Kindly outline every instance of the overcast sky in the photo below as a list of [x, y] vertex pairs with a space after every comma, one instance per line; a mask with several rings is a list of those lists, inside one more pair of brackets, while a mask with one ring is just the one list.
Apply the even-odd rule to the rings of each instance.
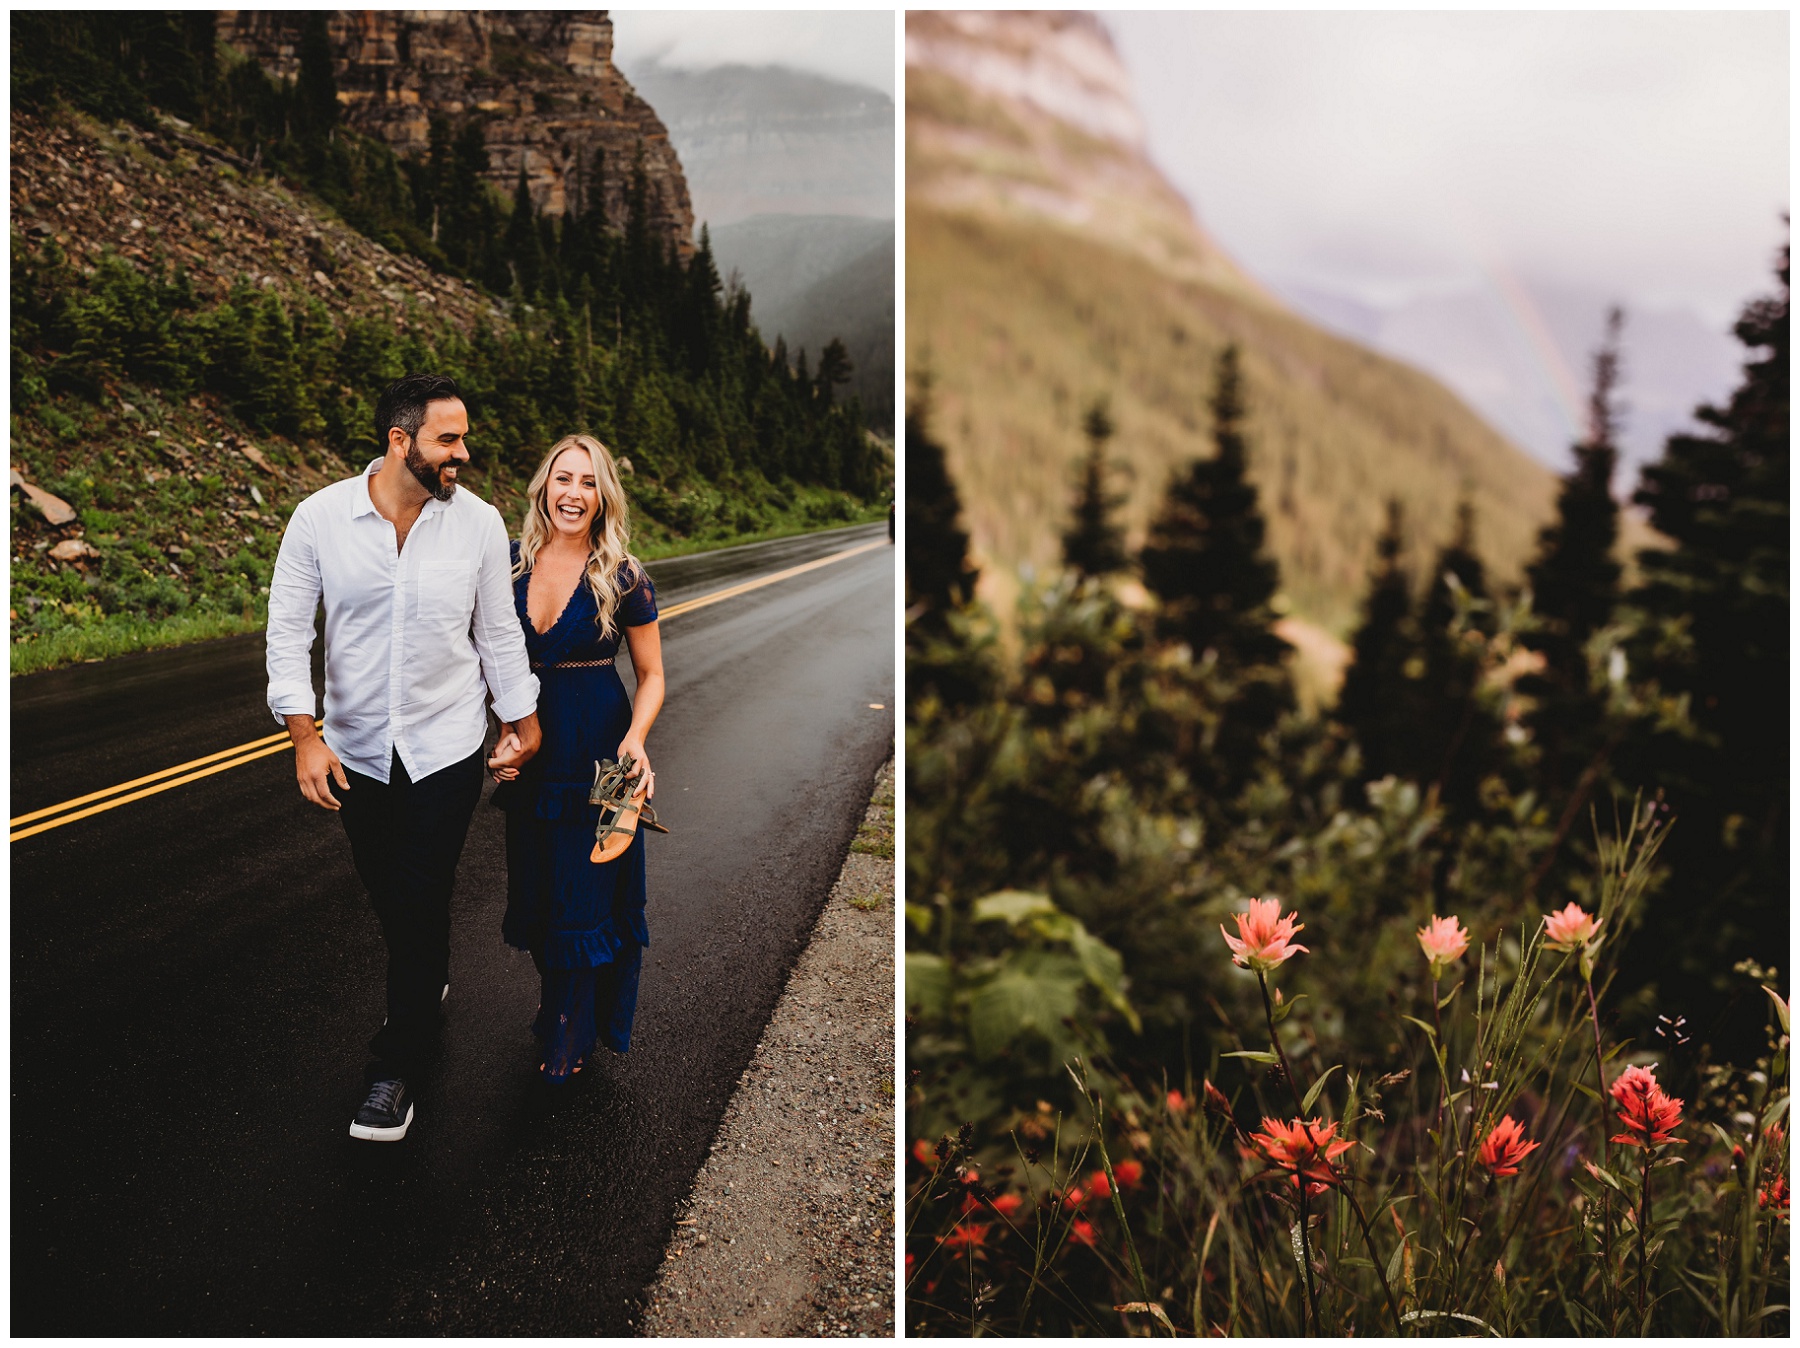
[[614, 27], [616, 61], [629, 80], [634, 60], [652, 59], [677, 68], [694, 69], [730, 63], [753, 65], [779, 64], [880, 90], [892, 98], [895, 91], [895, 22], [893, 10], [827, 11], [742, 11], [682, 12], [616, 9], [609, 11]]
[[1773, 253], [1786, 236], [1779, 217], [1788, 206], [1788, 21], [1785, 13], [1114, 13], [1106, 14], [1149, 126], [1151, 154], [1194, 205], [1203, 225], [1256, 275], [1323, 286], [1378, 304], [1469, 285], [1497, 268], [1604, 287], [1637, 304], [1689, 306], [1710, 324], [1727, 325], [1745, 300], [1770, 290]]

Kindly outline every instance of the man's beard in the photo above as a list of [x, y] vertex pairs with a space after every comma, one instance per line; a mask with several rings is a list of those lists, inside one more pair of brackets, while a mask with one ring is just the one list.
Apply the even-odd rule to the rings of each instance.
[[417, 480], [432, 497], [440, 501], [449, 501], [455, 492], [458, 486], [454, 481], [446, 483], [442, 477], [442, 465], [432, 466], [419, 449], [416, 439], [411, 439], [407, 453], [406, 464]]

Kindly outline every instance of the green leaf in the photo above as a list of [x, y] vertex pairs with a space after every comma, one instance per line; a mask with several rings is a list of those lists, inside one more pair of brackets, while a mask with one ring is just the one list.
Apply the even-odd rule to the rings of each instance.
[[1113, 1008], [1126, 1018], [1134, 1033], [1142, 1033], [1141, 1021], [1126, 997], [1123, 959], [1119, 952], [1093, 935], [1077, 919], [1069, 918], [1072, 928], [1069, 934], [1070, 943], [1087, 979], [1102, 995]]
[[1404, 1235], [1397, 1245], [1388, 1262], [1385, 1274], [1386, 1282], [1391, 1286], [1398, 1280], [1406, 1245], [1406, 1239]]
[[1374, 1269], [1375, 1265], [1371, 1260], [1358, 1256], [1346, 1256], [1337, 1260], [1339, 1267], [1353, 1267]]
[[1767, 1129], [1784, 1116], [1787, 1111], [1791, 1096], [1784, 1095], [1772, 1104], [1764, 1116], [1762, 1128]]
[[1022, 920], [1042, 914], [1056, 914], [1060, 911], [1051, 899], [1042, 894], [1013, 890], [1006, 890], [989, 895], [976, 901], [973, 906], [973, 917], [978, 922], [1002, 920], [1015, 925]]
[[904, 969], [907, 1014], [926, 1019], [938, 1020], [947, 1017], [951, 983], [949, 963], [937, 954], [907, 952]]
[[1178, 1333], [1160, 1303], [1148, 1302], [1133, 1302], [1114, 1306], [1114, 1311], [1122, 1313], [1150, 1314], [1166, 1328], [1173, 1338]]
[[1303, 1117], [1309, 1114], [1315, 1101], [1319, 1096], [1332, 1072], [1339, 1070], [1341, 1065], [1335, 1063], [1324, 1072], [1307, 1092], [1302, 1102], [1301, 1112]]
[[1267, 1065], [1273, 1065], [1280, 1061], [1278, 1054], [1272, 1052], [1256, 1051], [1236, 1051], [1220, 1055], [1229, 1058], [1241, 1058]]
[[1571, 1084], [1589, 1098], [1598, 1102], [1603, 1099], [1595, 1089], [1578, 1080], [1573, 1080]]
[[1301, 1000], [1306, 999], [1307, 994], [1302, 994], [1284, 1000], [1279, 1004], [1272, 1007], [1271, 1018], [1273, 1023], [1278, 1025], [1284, 1022], [1292, 1012], [1296, 1004]]
[[1035, 1033], [1053, 1041], [1062, 1036], [1062, 1021], [1077, 1014], [1082, 977], [1078, 961], [1063, 952], [1028, 950], [1011, 953], [996, 972], [973, 992], [969, 1005], [970, 1042], [978, 1058], [994, 1058], [1027, 1033]]
[[929, 906], [908, 901], [905, 905], [906, 920], [922, 935], [929, 935], [935, 915]]
[[1437, 1034], [1434, 1026], [1410, 1015], [1404, 1015], [1402, 1018], [1415, 1024], [1427, 1034], [1434, 1046], [1437, 1040]]
[[1454, 988], [1437, 1002], [1437, 1006], [1439, 1010], [1445, 1009], [1458, 994], [1464, 984], [1464, 981], [1459, 981]]
[[1598, 1178], [1616, 1191], [1623, 1193], [1625, 1191], [1621, 1181], [1604, 1168], [1590, 1163], [1586, 1168], [1586, 1172]]
[[1787, 1002], [1773, 989], [1766, 985], [1762, 985], [1764, 990], [1769, 996], [1775, 1005], [1779, 1022], [1784, 1033], [1790, 1033], [1790, 1010]]
[[1454, 1318], [1475, 1324], [1486, 1330], [1495, 1337], [1502, 1337], [1499, 1331], [1480, 1318], [1460, 1312], [1449, 1312], [1430, 1310], [1416, 1310], [1400, 1316], [1401, 1323], [1405, 1323], [1421, 1319], [1444, 1318]]

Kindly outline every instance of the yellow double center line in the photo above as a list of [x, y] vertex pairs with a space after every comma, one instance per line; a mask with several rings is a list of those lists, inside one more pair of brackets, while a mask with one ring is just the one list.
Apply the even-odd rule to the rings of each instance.
[[[9, 824], [11, 843], [290, 749], [291, 743], [286, 730], [10, 819]], [[659, 620], [672, 618], [888, 545], [883, 538], [662, 609]]]

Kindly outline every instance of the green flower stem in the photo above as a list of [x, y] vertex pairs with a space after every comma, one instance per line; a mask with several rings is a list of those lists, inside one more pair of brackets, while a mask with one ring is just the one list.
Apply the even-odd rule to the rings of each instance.
[[[1595, 1047], [1596, 1076], [1601, 1110], [1599, 1144], [1602, 1169], [1609, 1169], [1609, 1139], [1606, 1130], [1606, 1088], [1601, 1033], [1591, 973], [1587, 972], [1584, 982], [1588, 1000]], [[1601, 1198], [1603, 1214], [1603, 1259], [1611, 1260], [1613, 1245], [1613, 1229], [1609, 1186], [1602, 1186]], [[1608, 1326], [1612, 1329], [1617, 1313], [1615, 1280], [1607, 1277]]]
[[[1401, 1327], [1396, 1304], [1387, 1280], [1384, 1267], [1376, 1252], [1367, 1220], [1349, 1182], [1340, 1180], [1340, 1189], [1349, 1199], [1360, 1224], [1371, 1262], [1374, 1266], [1394, 1322], [1396, 1336], [1400, 1335]], [[1265, 973], [1257, 971], [1271, 1041], [1291, 1088], [1303, 1127], [1307, 1125], [1302, 1094], [1276, 1031]], [[1306, 1260], [1309, 1291], [1312, 1291], [1312, 1276], [1306, 1224], [1306, 1192], [1304, 1178], [1297, 1175], [1301, 1196], [1303, 1254]], [[1316, 1293], [1314, 1299], [1314, 1322], [1318, 1323]], [[1336, 1175], [1335, 1167], [1328, 1162], [1327, 1167]]]
[[1647, 1233], [1650, 1220], [1651, 1196], [1651, 1171], [1653, 1162], [1654, 1148], [1645, 1143], [1638, 1217], [1638, 1285], [1637, 1304], [1640, 1338], [1647, 1334], [1647, 1311], [1646, 1302], [1647, 1280]]

